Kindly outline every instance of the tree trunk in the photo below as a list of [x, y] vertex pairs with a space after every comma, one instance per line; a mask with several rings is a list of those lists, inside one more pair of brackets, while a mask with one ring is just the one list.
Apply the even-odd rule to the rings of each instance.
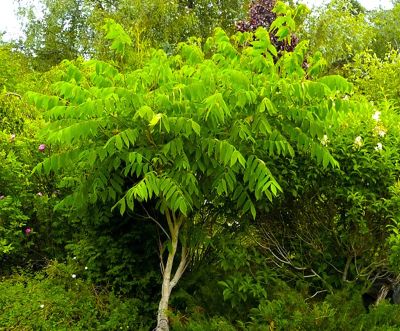
[[178, 266], [172, 279], [171, 279], [174, 260], [177, 250], [179, 238], [179, 231], [183, 221], [184, 220], [180, 219], [176, 220], [176, 218], [170, 219], [167, 214], [167, 218], [171, 234], [171, 249], [168, 254], [167, 262], [163, 271], [163, 278], [161, 295], [161, 299], [159, 303], [157, 318], [157, 326], [154, 331], [169, 331], [168, 311], [169, 301], [170, 295], [172, 290], [175, 286], [181, 277], [186, 267], [187, 263], [187, 248], [182, 245], [182, 249], [180, 262]]
[[163, 296], [160, 301], [158, 311], [157, 321], [157, 325], [156, 330], [159, 331], [169, 331], [169, 325], [167, 313], [168, 307], [169, 296], [165, 297]]
[[159, 305], [157, 319], [157, 324], [156, 331], [169, 331], [169, 326], [167, 313], [170, 294], [172, 289], [171, 286], [171, 275], [172, 267], [176, 251], [177, 245], [177, 238], [175, 239], [176, 243], [174, 243], [174, 238], [172, 238], [172, 251], [168, 253], [168, 258], [166, 266], [163, 274], [163, 278], [161, 295], [161, 299]]

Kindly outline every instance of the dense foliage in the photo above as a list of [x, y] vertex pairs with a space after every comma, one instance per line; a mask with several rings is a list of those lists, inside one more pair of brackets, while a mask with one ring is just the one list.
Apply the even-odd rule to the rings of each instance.
[[395, 23], [400, 9], [367, 11], [356, 1], [335, 0], [310, 12], [304, 5], [270, 0], [238, 1], [173, 1], [42, 0], [42, 20], [26, 0], [19, 3], [27, 38], [0, 44], [0, 329], [9, 330], [336, 330], [396, 330], [400, 324], [400, 200], [400, 113], [398, 36]]

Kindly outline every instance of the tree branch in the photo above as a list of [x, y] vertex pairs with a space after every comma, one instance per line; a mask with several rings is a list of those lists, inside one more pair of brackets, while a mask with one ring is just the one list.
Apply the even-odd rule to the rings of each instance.
[[349, 271], [350, 264], [352, 260], [352, 256], [350, 254], [347, 258], [345, 266], [342, 277], [342, 281], [344, 282], [347, 281], [348, 269]]
[[22, 99], [22, 96], [20, 94], [13, 92], [8, 92], [4, 95], [9, 96], [14, 96], [20, 98], [18, 99]]
[[181, 259], [177, 269], [170, 283], [170, 290], [172, 290], [178, 282], [183, 274], [188, 264], [188, 251], [186, 246], [182, 246]]
[[329, 292], [326, 290], [321, 290], [319, 291], [318, 291], [313, 295], [312, 296], [305, 299], [305, 301], [309, 300], [313, 298], [317, 295], [321, 293]]
[[147, 218], [156, 223], [161, 230], [165, 233], [168, 239], [171, 239], [170, 236], [164, 228], [156, 219], [152, 217], [143, 205], [142, 206], [143, 210], [146, 212], [147, 216], [148, 217], [144, 217], [142, 218]]
[[165, 213], [169, 229], [170, 232], [173, 237], [174, 231], [174, 225], [168, 208], [166, 208], [165, 211]]

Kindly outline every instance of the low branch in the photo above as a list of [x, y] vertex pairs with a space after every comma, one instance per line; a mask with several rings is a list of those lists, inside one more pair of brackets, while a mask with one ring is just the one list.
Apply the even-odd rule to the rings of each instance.
[[163, 227], [156, 219], [151, 216], [144, 206], [142, 206], [143, 210], [146, 212], [147, 216], [148, 217], [146, 217], [139, 215], [137, 215], [143, 217], [141, 218], [149, 219], [155, 223], [156, 223], [157, 226], [164, 232], [168, 239], [171, 239], [169, 234], [168, 233]]
[[317, 295], [321, 293], [329, 292], [326, 290], [321, 290], [319, 291], [318, 291], [313, 295], [312, 296], [305, 299], [305, 301], [309, 300], [313, 298]]
[[334, 270], [341, 274], [343, 274], [343, 271], [339, 270], [335, 265], [329, 262], [326, 262], [334, 269], [336, 269]]
[[[301, 272], [309, 271], [312, 273], [308, 275], [303, 275], [304, 278], [308, 278], [315, 277], [320, 278], [318, 279], [323, 280], [321, 276], [315, 272], [312, 268], [308, 267], [297, 266], [294, 264], [287, 251], [276, 239], [272, 233], [265, 232], [264, 235], [266, 235], [269, 241], [273, 243], [275, 248], [276, 252], [268, 246], [263, 245], [255, 239], [253, 239], [259, 246], [269, 251], [272, 256], [278, 261], [284, 265], [287, 265], [294, 269], [298, 271], [303, 271]], [[273, 260], [274, 263], [279, 267], [280, 267], [277, 262]]]
[[307, 278], [316, 277], [322, 280], [322, 277], [319, 275], [311, 268], [310, 270], [311, 274], [307, 275], [302, 276], [305, 278]]
[[172, 290], [176, 285], [180, 279], [184, 272], [188, 264], [188, 251], [186, 246], [182, 246], [181, 259], [177, 269], [170, 283], [170, 290]]

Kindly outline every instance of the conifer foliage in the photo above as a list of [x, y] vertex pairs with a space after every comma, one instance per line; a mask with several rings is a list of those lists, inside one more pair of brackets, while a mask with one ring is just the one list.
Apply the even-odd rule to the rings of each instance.
[[[50, 123], [43, 133], [49, 147], [48, 158], [36, 167], [36, 171], [63, 173], [61, 169], [73, 166], [77, 175], [63, 179], [63, 185], [70, 186], [72, 194], [62, 203], [77, 208], [98, 203], [111, 203], [123, 215], [129, 210], [141, 211], [142, 204], [152, 204], [159, 212], [157, 222], [166, 234], [166, 250], [162, 261], [163, 283], [156, 330], [168, 330], [168, 305], [169, 297], [189, 262], [190, 248], [185, 239], [185, 233], [206, 202], [225, 201], [234, 205], [239, 215], [256, 215], [255, 201], [270, 201], [281, 192], [281, 187], [273, 175], [274, 159], [281, 157], [289, 161], [298, 153], [308, 155], [323, 167], [339, 166], [322, 142], [330, 132], [326, 120], [334, 120], [338, 112], [353, 107], [353, 102], [342, 96], [350, 92], [352, 86], [339, 76], [327, 76], [315, 81], [306, 80], [319, 65], [312, 62], [308, 73], [302, 68], [307, 44], [299, 43], [292, 53], [285, 53], [275, 62], [277, 51], [265, 29], [259, 28], [254, 32], [238, 33], [230, 38], [219, 28], [202, 49], [197, 39], [180, 44], [178, 54], [168, 57], [163, 50], [154, 50], [151, 57], [143, 67], [132, 72], [121, 72], [112, 64], [94, 60], [81, 63], [63, 62], [63, 78], [54, 85], [54, 96], [31, 93], [30, 97], [37, 107], [44, 109]], [[122, 56], [130, 40], [114, 38], [112, 48]], [[108, 28], [118, 30], [121, 26], [108, 22]]]

